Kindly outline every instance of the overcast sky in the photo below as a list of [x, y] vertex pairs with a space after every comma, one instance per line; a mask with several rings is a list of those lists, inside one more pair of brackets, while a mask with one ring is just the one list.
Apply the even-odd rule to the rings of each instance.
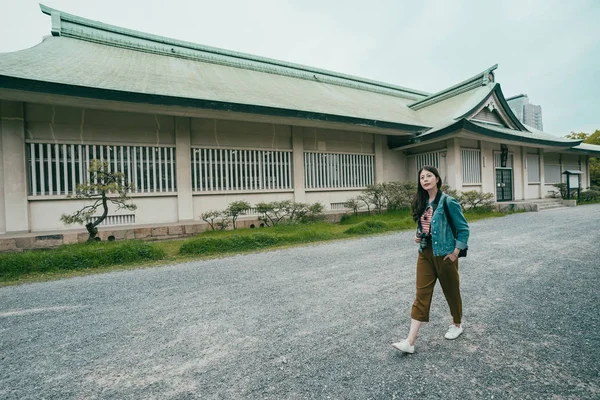
[[[145, 0], [44, 0], [43, 4], [65, 12], [127, 28], [193, 42], [331, 70], [430, 92], [436, 92], [466, 79], [497, 63], [496, 78], [507, 97], [521, 93], [528, 94], [531, 102], [542, 106], [544, 131], [562, 136], [572, 131], [592, 132], [600, 127], [600, 46], [600, 0], [504, 0], [500, 1], [452, 0], [345, 0], [237, 0], [233, 1], [221, 0]], [[34, 46], [50, 33], [50, 17], [42, 14], [35, 0], [0, 0], [0, 52], [14, 51]]]

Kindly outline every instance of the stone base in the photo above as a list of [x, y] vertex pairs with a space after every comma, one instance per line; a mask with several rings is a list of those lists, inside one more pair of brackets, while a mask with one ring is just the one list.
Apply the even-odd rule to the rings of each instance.
[[[159, 226], [147, 226], [139, 227], [131, 226], [99, 228], [98, 236], [102, 241], [115, 240], [139, 239], [151, 241], [181, 238], [192, 236], [210, 229], [209, 225], [203, 221], [195, 221], [170, 224], [163, 224]], [[20, 234], [13, 237], [9, 235], [0, 235], [0, 252], [17, 252], [27, 250], [53, 248], [65, 244], [81, 243], [87, 241], [89, 234], [84, 230], [61, 233], [55, 233], [46, 235], [39, 233]], [[256, 217], [245, 217], [237, 220], [238, 229], [258, 227], [262, 224]], [[341, 212], [325, 213], [325, 222], [337, 223], [345, 213]]]

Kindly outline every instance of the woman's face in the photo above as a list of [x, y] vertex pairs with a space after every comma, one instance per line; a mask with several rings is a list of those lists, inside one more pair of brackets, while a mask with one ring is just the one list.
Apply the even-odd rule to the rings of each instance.
[[439, 181], [439, 177], [438, 179], [433, 172], [424, 169], [421, 173], [420, 176], [420, 183], [424, 190], [430, 190], [437, 186], [437, 182]]

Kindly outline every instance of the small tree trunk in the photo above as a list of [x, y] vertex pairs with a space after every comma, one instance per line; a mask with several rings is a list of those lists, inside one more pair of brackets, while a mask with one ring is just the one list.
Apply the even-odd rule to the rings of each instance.
[[102, 191], [102, 196], [103, 214], [93, 222], [88, 222], [85, 226], [89, 233], [88, 242], [94, 241], [96, 236], [97, 236], [98, 232], [97, 226], [107, 217], [108, 211], [107, 199], [106, 192]]

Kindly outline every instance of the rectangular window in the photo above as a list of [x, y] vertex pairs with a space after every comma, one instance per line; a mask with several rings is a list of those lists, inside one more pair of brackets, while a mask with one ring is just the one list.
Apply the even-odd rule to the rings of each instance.
[[29, 195], [36, 196], [74, 194], [76, 185], [88, 183], [89, 179], [88, 169], [91, 160], [96, 159], [108, 163], [109, 170], [123, 173], [126, 182], [130, 184], [134, 193], [176, 192], [176, 164], [174, 147], [124, 146], [38, 143], [27, 143], [29, 186]]
[[461, 149], [462, 165], [462, 178], [464, 184], [481, 184], [481, 164], [480, 149]]
[[527, 169], [528, 179], [529, 183], [539, 183], [540, 181], [539, 155], [535, 154], [527, 154], [526, 157], [527, 165]]
[[374, 155], [358, 154], [324, 153], [304, 152], [304, 158], [305, 186], [307, 189], [328, 188], [347, 188], [364, 187], [374, 183]]
[[545, 183], [548, 184], [554, 184], [561, 183], [561, 170], [560, 165], [556, 164], [545, 164], [544, 167], [545, 179]]
[[204, 148], [192, 148], [191, 153], [192, 184], [193, 191], [200, 192], [265, 190], [288, 190], [293, 188], [292, 179], [292, 151], [252, 150], [218, 149]]

